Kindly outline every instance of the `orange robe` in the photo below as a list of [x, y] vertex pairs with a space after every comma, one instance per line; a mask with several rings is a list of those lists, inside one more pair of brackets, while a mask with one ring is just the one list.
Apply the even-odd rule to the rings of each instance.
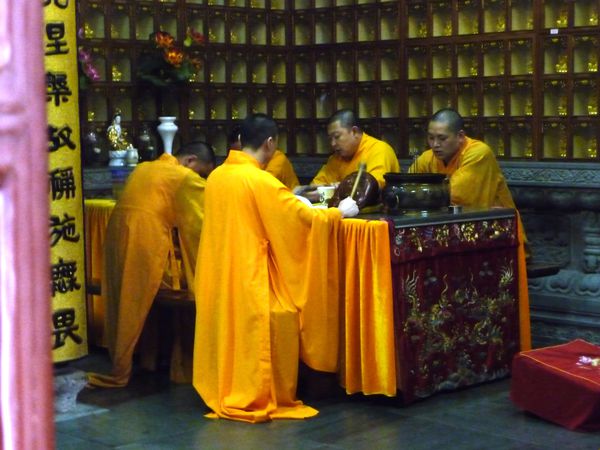
[[152, 303], [161, 283], [169, 255], [173, 248], [172, 229], [178, 227], [183, 263], [189, 281], [193, 279], [197, 251], [203, 219], [203, 209], [205, 180], [190, 169], [180, 165], [175, 157], [164, 153], [158, 160], [142, 163], [130, 174], [123, 192], [111, 215], [106, 233], [102, 282], [102, 292], [106, 299], [105, 334], [113, 366], [111, 375], [89, 374], [89, 384], [106, 387], [118, 387], [127, 385], [131, 374], [133, 353]]
[[276, 150], [274, 155], [265, 168], [265, 170], [273, 175], [285, 185], [291, 189], [299, 185], [299, 181], [291, 163], [284, 153], [280, 150]]
[[397, 156], [391, 146], [385, 142], [370, 136], [363, 132], [363, 134], [357, 150], [351, 160], [347, 161], [341, 158], [336, 154], [331, 155], [326, 163], [319, 171], [312, 181], [311, 185], [326, 185], [340, 182], [350, 174], [357, 171], [360, 163], [365, 162], [367, 172], [374, 176], [381, 189], [385, 186], [384, 174], [390, 172], [400, 172], [400, 167]]
[[[516, 209], [512, 196], [495, 156], [489, 146], [481, 141], [467, 137], [463, 146], [459, 149], [447, 165], [435, 156], [431, 149], [427, 150], [420, 155], [410, 168], [409, 172], [426, 173], [440, 173], [449, 175], [451, 204], [482, 208], [501, 207], [512, 208]], [[528, 300], [525, 254], [526, 237], [519, 216], [518, 219], [519, 239], [521, 248], [519, 250], [519, 270], [521, 349], [526, 350], [530, 348], [529, 298]]]
[[213, 413], [208, 417], [220, 417], [251, 422], [261, 422], [281, 418], [304, 418], [314, 416], [318, 411], [295, 399], [299, 358], [315, 370], [333, 372], [337, 370], [339, 348], [339, 284], [337, 239], [341, 217], [339, 209], [314, 209], [301, 202], [278, 180], [263, 170], [255, 159], [240, 151], [232, 150], [223, 165], [217, 168], [208, 179], [205, 202], [206, 214], [201, 240], [196, 271], [196, 321], [194, 355], [193, 385]]

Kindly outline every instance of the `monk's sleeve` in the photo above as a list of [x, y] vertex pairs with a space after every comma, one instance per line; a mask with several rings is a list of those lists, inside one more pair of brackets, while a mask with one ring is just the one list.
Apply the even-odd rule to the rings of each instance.
[[433, 171], [430, 164], [429, 165], [429, 160], [425, 154], [421, 154], [411, 165], [408, 170], [409, 173], [429, 173]]
[[465, 206], [471, 206], [487, 208], [491, 206], [495, 196], [497, 175], [500, 170], [493, 154], [489, 148], [483, 145], [473, 151], [466, 152], [459, 167], [450, 178], [450, 191], [452, 203]]
[[331, 157], [330, 157], [326, 164], [322, 166], [318, 173], [313, 179], [310, 184], [313, 185], [325, 185], [330, 184], [336, 181], [336, 180], [333, 168], [334, 162]]
[[336, 371], [339, 352], [339, 268], [337, 246], [337, 235], [341, 221], [341, 213], [337, 208], [321, 209], [310, 208], [298, 200], [286, 189], [282, 187], [275, 195], [279, 196], [278, 209], [270, 208], [261, 212], [266, 232], [269, 237], [270, 266], [270, 279], [279, 302], [287, 305], [299, 311], [301, 347], [301, 359], [313, 369], [324, 371]]
[[369, 157], [367, 161], [367, 170], [378, 182], [381, 189], [385, 184], [384, 174], [391, 172], [400, 172], [400, 168], [398, 159], [393, 150], [389, 145], [383, 142], [377, 143], [377, 148], [372, 152], [372, 156]]
[[177, 217], [177, 222], [183, 263], [188, 289], [193, 290], [194, 284], [194, 275], [198, 250], [204, 215], [204, 197], [206, 181], [195, 173], [190, 173], [182, 182], [175, 195], [175, 210]]

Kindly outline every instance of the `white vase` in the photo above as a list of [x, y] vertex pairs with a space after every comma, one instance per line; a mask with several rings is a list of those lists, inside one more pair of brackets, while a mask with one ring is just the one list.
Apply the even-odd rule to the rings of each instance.
[[164, 153], [172, 154], [172, 148], [174, 137], [179, 127], [174, 123], [176, 117], [172, 116], [160, 116], [159, 119], [160, 123], [157, 128], [157, 130], [163, 142]]

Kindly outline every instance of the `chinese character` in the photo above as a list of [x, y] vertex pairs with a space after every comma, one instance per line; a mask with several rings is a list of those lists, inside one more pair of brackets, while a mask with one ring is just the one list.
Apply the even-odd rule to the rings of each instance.
[[60, 106], [61, 101], [64, 102], [68, 102], [69, 98], [67, 97], [73, 94], [67, 86], [67, 77], [66, 73], [58, 73], [46, 72], [47, 94], [47, 101], [51, 101], [54, 97], [54, 102], [55, 106]]
[[64, 346], [66, 342], [66, 339], [70, 337], [75, 343], [80, 344], [83, 342], [82, 337], [74, 333], [79, 329], [79, 325], [75, 325], [75, 310], [72, 308], [65, 308], [63, 309], [59, 309], [53, 312], [52, 319], [54, 329], [52, 333], [55, 339], [53, 347], [53, 350], [60, 347]]
[[47, 37], [50, 42], [46, 44], [46, 51], [45, 55], [49, 56], [51, 55], [66, 54], [70, 53], [68, 48], [63, 49], [62, 47], [67, 45], [66, 39], [64, 41], [65, 33], [65, 27], [63, 22], [48, 22], [45, 28]]
[[49, 147], [49, 152], [53, 152], [65, 146], [65, 145], [72, 150], [76, 149], [76, 145], [71, 139], [72, 130], [70, 126], [66, 125], [62, 126], [61, 128], [57, 128], [51, 125], [48, 125]]
[[81, 286], [77, 281], [76, 277], [77, 267], [77, 263], [74, 261], [66, 262], [61, 258], [59, 258], [59, 262], [52, 265], [51, 275], [52, 279], [52, 296], [55, 296], [56, 292], [65, 293], [69, 291], [80, 290]]
[[61, 222], [59, 216], [50, 216], [50, 233], [51, 247], [57, 244], [62, 239], [69, 242], [78, 242], [81, 236], [76, 231], [75, 217], [70, 216], [66, 213], [64, 213], [64, 218]]
[[75, 197], [75, 190], [76, 188], [72, 166], [64, 169], [58, 168], [50, 172], [50, 182], [52, 194], [52, 200], [59, 200], [65, 195], [67, 199]]
[[65, 9], [67, 8], [69, 4], [69, 0], [44, 0], [43, 3], [44, 8], [52, 3], [56, 6], [61, 9]]

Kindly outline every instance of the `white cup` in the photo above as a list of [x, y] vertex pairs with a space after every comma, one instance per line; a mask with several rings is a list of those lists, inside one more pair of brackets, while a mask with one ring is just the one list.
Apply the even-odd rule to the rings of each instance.
[[131, 147], [127, 149], [127, 152], [125, 160], [127, 164], [127, 166], [132, 167], [136, 166], [137, 165], [139, 161], [139, 157], [138, 152], [136, 148]]
[[323, 203], [327, 202], [327, 201], [333, 197], [335, 191], [335, 187], [333, 186], [317, 186], [317, 191], [320, 197], [320, 202]]

